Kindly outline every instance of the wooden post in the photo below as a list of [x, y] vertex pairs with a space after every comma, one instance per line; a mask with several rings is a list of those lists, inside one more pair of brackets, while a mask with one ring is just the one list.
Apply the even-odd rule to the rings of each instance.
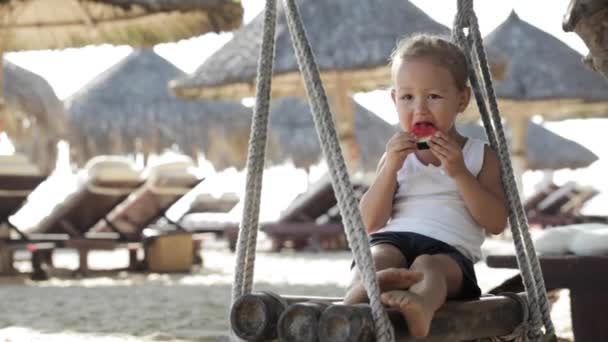
[[318, 342], [317, 334], [318, 326], [318, 321], [323, 311], [330, 304], [321, 302], [303, 302], [301, 303], [295, 303], [287, 307], [287, 308], [280, 317], [278, 324], [278, 335], [280, 341], [307, 342]]
[[523, 194], [523, 174], [527, 167], [527, 141], [529, 118], [523, 115], [512, 114], [508, 118], [509, 127], [511, 131], [511, 143], [512, 163], [514, 175], [519, 193]]
[[360, 161], [359, 148], [355, 133], [355, 125], [354, 114], [355, 108], [353, 100], [349, 93], [349, 85], [340, 73], [336, 73], [335, 78], [335, 82], [331, 93], [337, 133], [339, 138], [346, 164], [351, 174], [359, 170], [360, 166]]
[[8, 244], [0, 240], [0, 275], [10, 275], [14, 273], [13, 262], [13, 251], [9, 248]]
[[[512, 298], [500, 296], [493, 296], [471, 301], [449, 302], [436, 312], [432, 322], [430, 334], [424, 341], [465, 341], [506, 335], [512, 333], [523, 321], [523, 312], [519, 302]], [[370, 305], [364, 304], [358, 305], [337, 305], [331, 306], [324, 311], [320, 318], [318, 336], [320, 342], [375, 341]], [[394, 327], [397, 341], [412, 342], [421, 340], [410, 337], [407, 328], [403, 315], [397, 310], [389, 309], [388, 312], [390, 320]], [[526, 295], [518, 295], [523, 299]]]

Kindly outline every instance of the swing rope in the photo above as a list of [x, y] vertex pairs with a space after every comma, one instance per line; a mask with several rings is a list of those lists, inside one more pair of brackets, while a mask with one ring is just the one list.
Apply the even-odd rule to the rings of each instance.
[[[471, 77], [471, 82], [479, 109], [492, 147], [498, 152], [501, 164], [502, 178], [510, 208], [509, 220], [517, 252], [517, 257], [528, 295], [528, 309], [523, 302], [525, 320], [514, 333], [497, 339], [506, 340], [519, 335], [535, 340], [541, 339], [541, 316], [544, 323], [547, 337], [555, 339], [555, 333], [550, 318], [544, 284], [515, 182], [493, 88], [480, 33], [471, 0], [458, 0], [458, 12], [454, 23], [453, 40], [472, 55], [467, 57], [477, 65]], [[287, 23], [299, 66], [302, 73], [320, 144], [327, 163], [349, 244], [369, 297], [376, 330], [376, 341], [394, 341], [394, 331], [380, 300], [380, 293], [368, 239], [341, 151], [333, 117], [330, 111], [326, 94], [295, 0], [283, 0]], [[232, 290], [232, 302], [252, 290], [261, 193], [270, 106], [271, 82], [274, 53], [276, 18], [276, 0], [267, 0], [264, 15], [264, 24], [256, 88], [256, 98], [248, 152], [245, 202], [237, 244], [235, 279]], [[482, 88], [476, 72], [482, 72]], [[487, 111], [486, 98], [489, 103], [491, 115]], [[470, 29], [467, 37], [464, 33], [465, 28]], [[528, 323], [528, 311], [531, 317]]]
[[263, 171], [264, 167], [270, 105], [272, 72], [275, 47], [276, 9], [276, 0], [267, 0], [264, 15], [263, 35], [257, 72], [256, 97], [249, 143], [247, 165], [245, 200], [242, 218], [237, 241], [235, 278], [232, 290], [232, 304], [240, 297], [252, 291], [256, 247]]
[[[531, 340], [539, 340], [542, 336], [541, 327], [544, 323], [546, 338], [555, 339], [555, 331], [551, 320], [549, 306], [542, 274], [539, 263], [529, 231], [527, 219], [519, 195], [513, 172], [503, 128], [481, 35], [473, 6], [473, 0], [457, 0], [458, 7], [452, 33], [453, 39], [466, 53], [472, 63], [471, 83], [488, 138], [493, 149], [498, 152], [501, 168], [501, 176], [506, 196], [509, 203], [509, 220], [515, 246], [518, 264], [521, 271], [528, 298], [528, 304], [530, 312], [530, 320], [528, 336]], [[481, 86], [477, 74], [481, 71]], [[468, 28], [468, 37], [464, 32], [464, 28]], [[488, 104], [490, 109], [488, 114]]]

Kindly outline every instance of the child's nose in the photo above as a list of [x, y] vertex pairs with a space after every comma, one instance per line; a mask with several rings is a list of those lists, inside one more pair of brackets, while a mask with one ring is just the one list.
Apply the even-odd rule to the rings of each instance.
[[427, 104], [425, 100], [416, 100], [414, 104], [414, 114], [427, 114], [428, 112], [428, 108]]

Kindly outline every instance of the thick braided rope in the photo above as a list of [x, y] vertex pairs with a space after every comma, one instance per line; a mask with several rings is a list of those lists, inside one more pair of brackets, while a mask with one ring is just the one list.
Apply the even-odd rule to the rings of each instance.
[[[555, 329], [551, 320], [551, 313], [549, 307], [549, 302], [542, 273], [532, 238], [528, 226], [528, 221], [513, 177], [508, 177], [513, 191], [513, 204], [512, 209], [516, 209], [516, 215], [519, 220], [519, 229], [523, 238], [523, 244], [526, 248], [527, 260], [532, 269], [532, 276], [536, 285], [536, 290], [540, 306], [540, 311], [545, 329], [545, 334], [550, 337], [555, 335]], [[483, 43], [476, 16], [472, 9], [472, 0], [469, 0], [471, 6], [469, 20], [470, 29], [477, 54], [479, 64], [484, 80], [487, 97], [489, 102], [490, 110], [499, 139], [505, 147], [507, 143], [504, 134], [501, 121], [491, 76], [485, 52], [483, 47]], [[503, 149], [504, 154], [507, 156], [505, 165], [509, 176], [513, 174], [513, 170], [511, 164], [511, 160], [508, 156], [507, 150]]]
[[258, 68], [256, 90], [256, 100], [251, 129], [248, 154], [245, 199], [242, 219], [238, 237], [235, 276], [232, 291], [232, 303], [242, 295], [251, 292], [253, 280], [260, 202], [268, 126], [268, 119], [270, 108], [270, 98], [272, 71], [274, 56], [274, 39], [276, 23], [276, 0], [267, 0], [264, 17], [264, 28]]
[[[512, 175], [513, 169], [505, 170], [505, 161], [509, 159], [505, 140], [498, 139], [494, 130], [494, 124], [488, 113], [486, 99], [487, 93], [484, 93], [484, 89], [481, 85], [476, 73], [478, 65], [471, 64], [472, 72], [470, 77], [471, 85], [473, 89], [478, 107], [491, 145], [498, 154], [501, 166], [501, 177], [506, 196], [509, 203], [509, 219], [519, 265], [531, 308], [531, 320], [530, 324], [535, 327], [530, 331], [540, 332], [541, 318], [539, 311], [533, 308], [538, 308], [538, 296], [530, 265], [526, 255], [520, 230], [520, 220], [517, 214], [517, 210], [514, 210], [512, 202], [513, 198], [513, 188], [509, 186], [509, 175]], [[460, 10], [454, 25], [453, 35], [454, 41], [466, 51], [470, 53], [471, 49], [461, 29], [469, 24], [469, 16], [464, 7]], [[469, 60], [472, 62], [476, 54], [471, 53]], [[515, 192], [517, 192], [516, 185]]]
[[380, 293], [368, 239], [354, 195], [340, 147], [325, 91], [320, 76], [295, 0], [283, 0], [287, 22], [299, 66], [303, 76], [307, 93], [312, 111], [316, 129], [318, 133], [321, 147], [328, 163], [331, 179], [345, 228], [347, 237], [357, 265], [362, 274], [363, 282], [369, 297], [375, 324], [377, 341], [394, 341], [394, 331], [380, 300]]
[[[541, 324], [539, 315], [541, 316], [546, 329], [546, 333], [549, 338], [555, 338], [554, 328], [551, 321], [544, 283], [532, 241], [528, 229], [527, 221], [515, 182], [507, 149], [495, 95], [478, 24], [472, 5], [472, 0], [458, 0], [459, 16], [456, 20], [455, 27], [461, 27], [457, 31], [462, 32], [462, 27], [468, 24], [470, 36], [474, 45], [469, 51], [475, 48], [478, 66], [481, 71], [485, 87], [486, 97], [489, 101], [492, 117], [490, 118], [484, 106], [479, 108], [491, 143], [499, 153], [499, 157], [501, 160], [502, 178], [510, 205], [510, 221], [517, 253], [517, 258], [522, 274], [530, 302], [532, 317], [531, 322], [532, 328], [529, 332], [531, 338], [538, 339], [542, 334], [540, 330]], [[495, 127], [498, 137], [498, 142], [491, 129]], [[479, 92], [476, 88], [476, 98]]]
[[[532, 269], [532, 275], [536, 284], [536, 289], [540, 304], [540, 308], [544, 326], [546, 331], [546, 335], [551, 336], [555, 335], [555, 330], [550, 315], [549, 304], [541, 268], [530, 233], [526, 215], [513, 177], [509, 177], [512, 189], [515, 189], [514, 196], [514, 201], [515, 207], [519, 221], [519, 226], [528, 257], [528, 261]], [[481, 35], [476, 17], [473, 13], [470, 19], [470, 25], [481, 69], [485, 82], [491, 113], [498, 133], [499, 139], [506, 144], [498, 107], [485, 52], [483, 46]], [[512, 175], [512, 168], [510, 159], [506, 158], [506, 166], [508, 171], [508, 175]]]

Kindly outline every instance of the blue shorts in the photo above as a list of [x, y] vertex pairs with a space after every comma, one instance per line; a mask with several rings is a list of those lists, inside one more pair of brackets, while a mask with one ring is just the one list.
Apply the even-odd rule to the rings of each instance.
[[447, 255], [455, 260], [460, 267], [462, 272], [462, 286], [459, 293], [451, 299], [472, 299], [480, 297], [481, 291], [477, 283], [473, 262], [452, 246], [441, 241], [420, 234], [409, 232], [380, 232], [371, 235], [370, 245], [390, 244], [398, 248], [405, 257], [408, 269], [417, 257], [424, 254], [429, 255], [440, 254]]

